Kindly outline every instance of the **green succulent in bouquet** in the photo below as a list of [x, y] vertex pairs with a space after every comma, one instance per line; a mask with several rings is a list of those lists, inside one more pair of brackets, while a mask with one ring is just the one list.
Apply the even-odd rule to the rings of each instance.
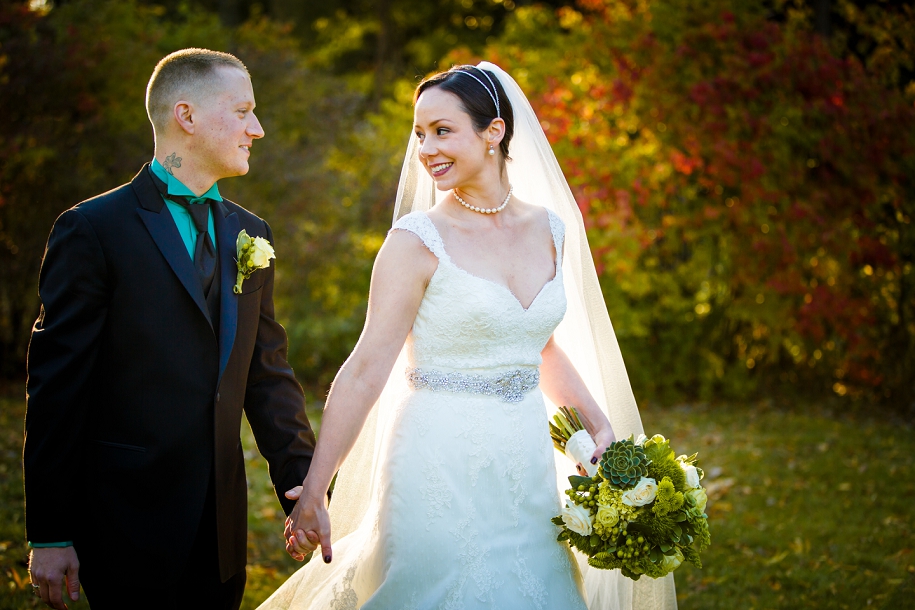
[[614, 441], [603, 454], [600, 464], [600, 471], [603, 477], [616, 487], [620, 489], [628, 489], [634, 487], [638, 482], [640, 478], [646, 475], [649, 460], [641, 446], [635, 444], [632, 438]]

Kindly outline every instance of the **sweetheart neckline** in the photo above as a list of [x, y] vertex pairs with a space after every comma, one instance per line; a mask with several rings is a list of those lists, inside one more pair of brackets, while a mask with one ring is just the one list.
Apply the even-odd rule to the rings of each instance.
[[[515, 303], [521, 308], [522, 312], [526, 313], [530, 311], [548, 287], [559, 277], [561, 269], [557, 266], [556, 271], [551, 279], [546, 282], [537, 293], [529, 305], [525, 307], [515, 293], [507, 286], [493, 280], [476, 275], [457, 265], [449, 257], [446, 259], [440, 259], [439, 263], [446, 262], [453, 268], [467, 276], [502, 289], [506, 293], [510, 296]], [[440, 264], [433, 275], [439, 271]]]
[[[554, 258], [554, 276], [544, 284], [527, 307], [523, 305], [518, 297], [508, 286], [472, 273], [454, 263], [447, 251], [438, 228], [427, 213], [419, 212], [432, 229], [441, 249], [441, 257], [436, 253], [432, 247], [426, 244], [439, 260], [439, 264], [432, 276], [437, 274], [443, 261], [449, 264], [460, 272], [470, 277], [503, 289], [521, 309], [523, 313], [527, 313], [534, 306], [548, 286], [552, 284], [561, 274], [561, 250], [554, 232], [551, 211], [546, 209], [549, 221], [551, 234], [556, 252]], [[425, 238], [420, 238], [425, 244]]]

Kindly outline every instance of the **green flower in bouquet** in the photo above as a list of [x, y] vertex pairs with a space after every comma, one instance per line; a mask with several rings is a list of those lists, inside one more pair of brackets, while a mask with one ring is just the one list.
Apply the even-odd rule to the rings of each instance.
[[674, 485], [669, 477], [664, 477], [658, 486], [658, 490], [652, 510], [657, 516], [662, 517], [679, 511], [683, 505], [685, 500], [683, 493], [676, 490]]
[[632, 438], [614, 441], [603, 455], [601, 461], [601, 475], [619, 489], [628, 489], [635, 486], [641, 477], [646, 476], [649, 460], [641, 446], [635, 444]]
[[649, 468], [649, 476], [658, 481], [669, 478], [676, 489], [682, 491], [688, 488], [687, 477], [682, 464], [676, 457], [670, 446], [670, 442], [661, 435], [655, 435], [645, 441], [643, 446], [650, 463]]

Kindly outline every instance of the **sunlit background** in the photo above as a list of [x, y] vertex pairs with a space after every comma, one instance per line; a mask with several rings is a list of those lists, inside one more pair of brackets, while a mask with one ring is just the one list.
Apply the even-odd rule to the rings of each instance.
[[[235, 53], [249, 66], [266, 138], [254, 144], [249, 175], [220, 182], [220, 192], [269, 220], [276, 236], [278, 315], [290, 334], [290, 360], [319, 419], [321, 397], [362, 330], [370, 268], [390, 224], [398, 174], [411, 128], [411, 93], [420, 78], [438, 69], [486, 59], [511, 72], [529, 96], [579, 202], [607, 303], [646, 424], [707, 461], [713, 540], [705, 569], [678, 571], [681, 608], [896, 607], [915, 592], [913, 547], [915, 364], [915, 16], [912, 2], [870, 0], [593, 0], [534, 2], [515, 0], [261, 0], [7, 0], [0, 4], [0, 373], [3, 380], [2, 451], [0, 553], [0, 601], [8, 585], [16, 608], [31, 606], [24, 578], [20, 459], [26, 349], [38, 308], [37, 273], [49, 230], [56, 216], [79, 201], [128, 181], [152, 155], [152, 132], [144, 112], [144, 87], [157, 60], [174, 50], [195, 45]], [[252, 478], [252, 573], [246, 607], [252, 607], [294, 567], [272, 536], [281, 518], [252, 444], [247, 442]]]

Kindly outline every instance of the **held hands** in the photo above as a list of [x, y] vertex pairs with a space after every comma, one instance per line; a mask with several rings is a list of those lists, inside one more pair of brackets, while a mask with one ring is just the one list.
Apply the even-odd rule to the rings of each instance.
[[298, 501], [285, 522], [284, 537], [286, 541], [286, 551], [294, 560], [303, 561], [306, 555], [316, 550], [320, 545], [324, 562], [330, 564], [332, 557], [330, 521], [326, 505], [326, 494], [322, 495], [320, 499], [315, 500], [304, 494], [302, 486], [298, 486], [284, 493], [286, 498]]
[[[596, 445], [596, 449], [592, 455], [591, 460], [591, 464], [597, 464], [608, 447], [617, 440], [612, 429], [609, 424], [596, 432], [592, 437]], [[576, 470], [580, 476], [588, 476], [587, 472], [580, 462], [576, 466]]]
[[69, 597], [73, 601], [78, 601], [80, 587], [78, 576], [79, 564], [74, 546], [58, 548], [36, 548], [31, 551], [29, 565], [30, 581], [35, 592], [45, 604], [57, 610], [65, 610], [67, 606], [62, 598], [61, 587], [65, 582]]

